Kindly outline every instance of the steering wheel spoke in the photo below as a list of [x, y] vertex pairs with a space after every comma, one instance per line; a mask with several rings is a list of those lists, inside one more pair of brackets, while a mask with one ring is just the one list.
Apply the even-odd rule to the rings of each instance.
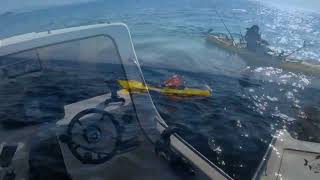
[[83, 126], [83, 125], [80, 120], [76, 120], [78, 121], [74, 121], [81, 126]]
[[[103, 163], [111, 159], [116, 154], [121, 138], [121, 129], [119, 123], [115, 120], [113, 115], [105, 111], [97, 109], [88, 109], [78, 113], [71, 121], [69, 125], [68, 124], [67, 135], [70, 140], [66, 142], [68, 146], [73, 155], [84, 164], [98, 164]], [[89, 123], [85, 123], [81, 122], [82, 118], [90, 114], [96, 114], [102, 116], [90, 116]]]

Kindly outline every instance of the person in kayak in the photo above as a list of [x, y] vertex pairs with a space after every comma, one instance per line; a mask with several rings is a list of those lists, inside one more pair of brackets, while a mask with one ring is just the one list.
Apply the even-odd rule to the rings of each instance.
[[184, 87], [184, 83], [182, 77], [180, 75], [174, 74], [174, 75], [164, 82], [163, 85], [164, 87], [177, 88], [182, 88]]
[[253, 27], [247, 28], [246, 36], [245, 34], [245, 39], [247, 43], [247, 49], [250, 49], [248, 50], [253, 51], [259, 53], [264, 53], [265, 51], [265, 46], [263, 45], [268, 45], [268, 43], [267, 41], [262, 39], [259, 31], [259, 27], [260, 26], [256, 25], [251, 26]]

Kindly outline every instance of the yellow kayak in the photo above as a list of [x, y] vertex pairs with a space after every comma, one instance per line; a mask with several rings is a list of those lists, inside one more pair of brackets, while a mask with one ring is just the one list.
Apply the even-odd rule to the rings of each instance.
[[119, 85], [125, 90], [135, 93], [142, 93], [147, 91], [147, 90], [151, 91], [155, 91], [166, 95], [178, 96], [189, 97], [193, 96], [210, 97], [211, 95], [211, 91], [209, 88], [204, 90], [203, 89], [189, 88], [179, 89], [175, 88], [163, 87], [158, 87], [148, 86], [141, 82], [133, 80], [118, 80]]

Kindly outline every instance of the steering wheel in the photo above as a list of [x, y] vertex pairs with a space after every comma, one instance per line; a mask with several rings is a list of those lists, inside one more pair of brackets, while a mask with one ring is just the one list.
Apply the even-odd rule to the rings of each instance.
[[72, 119], [68, 126], [67, 133], [68, 138], [67, 143], [68, 146], [73, 155], [80, 161], [85, 164], [100, 164], [105, 162], [113, 158], [116, 153], [121, 140], [121, 130], [120, 125], [113, 115], [103, 110], [93, 108], [91, 109], [87, 109], [80, 112]]

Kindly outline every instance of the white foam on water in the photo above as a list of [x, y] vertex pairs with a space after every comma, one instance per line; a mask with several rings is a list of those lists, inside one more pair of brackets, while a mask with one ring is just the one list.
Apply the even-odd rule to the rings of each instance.
[[283, 120], [288, 121], [295, 121], [296, 119], [292, 117], [289, 117], [288, 115], [278, 112], [271, 115], [275, 116], [273, 117], [278, 117]]
[[288, 39], [285, 37], [281, 37], [281, 40], [280, 38], [279, 43], [283, 44], [287, 44], [288, 43]]
[[293, 99], [294, 97], [293, 93], [289, 91], [286, 93], [285, 94], [288, 99]]
[[248, 11], [246, 9], [242, 9], [238, 8], [240, 9], [235, 8], [233, 9], [232, 10], [232, 11], [243, 12], [241, 13], [246, 13]]
[[275, 102], [279, 100], [277, 99], [279, 98], [275, 97], [266, 96], [268, 100], [269, 100], [273, 102]]

